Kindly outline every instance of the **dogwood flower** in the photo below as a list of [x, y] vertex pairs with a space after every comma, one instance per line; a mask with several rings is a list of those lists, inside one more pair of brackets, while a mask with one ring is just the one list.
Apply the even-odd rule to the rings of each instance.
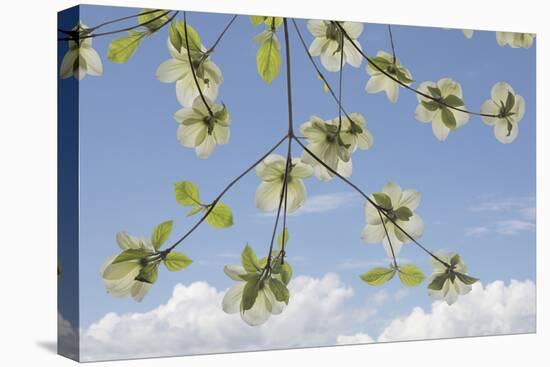
[[489, 126], [494, 126], [494, 133], [497, 140], [504, 144], [511, 143], [517, 138], [519, 131], [519, 123], [523, 118], [525, 111], [525, 102], [523, 97], [516, 94], [511, 86], [505, 82], [499, 82], [492, 87], [490, 100], [485, 101], [481, 107], [481, 114], [497, 115], [499, 117], [494, 117], [482, 116], [482, 120]]
[[431, 95], [434, 99], [428, 98], [419, 94], [417, 96], [419, 103], [416, 110], [415, 116], [417, 120], [427, 123], [432, 123], [432, 130], [437, 139], [444, 141], [450, 132], [455, 130], [469, 121], [469, 114], [449, 108], [446, 106], [459, 107], [463, 107], [464, 103], [462, 99], [462, 90], [461, 85], [451, 79], [445, 78], [435, 83], [430, 81], [420, 84], [418, 90], [424, 94]]
[[433, 273], [429, 279], [428, 292], [431, 297], [438, 300], [445, 300], [449, 306], [455, 303], [460, 295], [464, 295], [470, 292], [472, 288], [471, 284], [475, 283], [478, 280], [466, 274], [467, 270], [466, 266], [462, 259], [459, 255], [452, 253], [448, 254], [436, 251], [434, 254], [438, 258], [450, 266], [449, 267], [432, 257], [428, 260], [433, 268]]
[[321, 20], [309, 20], [307, 24], [308, 29], [315, 38], [309, 47], [309, 51], [312, 56], [320, 56], [322, 65], [329, 71], [335, 72], [340, 70], [341, 52], [343, 52], [343, 66], [347, 63], [354, 67], [358, 68], [361, 64], [362, 60], [362, 54], [352, 45], [354, 44], [361, 50], [361, 46], [357, 40], [363, 30], [363, 24], [352, 22], [339, 22], [346, 32], [349, 37], [353, 40], [353, 44], [343, 34], [338, 26], [331, 21]]
[[[195, 82], [189, 61], [185, 40], [181, 41], [181, 47], [177, 48], [173, 45], [170, 39], [168, 39], [167, 45], [172, 58], [166, 61], [159, 66], [156, 73], [157, 77], [161, 82], [170, 83], [176, 82], [176, 93], [178, 101], [184, 106], [191, 106], [196, 97], [199, 96], [199, 91]], [[205, 47], [200, 42], [197, 35], [193, 42], [198, 43], [199, 50], [191, 48], [191, 58], [198, 82], [204, 95], [210, 99], [215, 100], [218, 94], [219, 87], [223, 81], [223, 77], [220, 69], [210, 58]], [[191, 37], [191, 27], [189, 32]]]
[[223, 145], [229, 143], [230, 133], [230, 116], [224, 104], [216, 105], [207, 97], [205, 97], [206, 102], [212, 112], [212, 116], [200, 96], [195, 98], [192, 107], [186, 107], [177, 111], [174, 115], [175, 120], [180, 124], [177, 134], [179, 142], [184, 146], [194, 148], [198, 158], [205, 159], [211, 155], [217, 145]]
[[506, 45], [510, 46], [512, 48], [530, 48], [532, 45], [536, 35], [532, 33], [526, 33], [504, 32], [496, 32], [496, 39], [498, 44], [502, 47]]
[[[256, 192], [256, 206], [261, 210], [267, 212], [277, 209], [280, 201], [281, 193], [283, 189], [286, 164], [286, 158], [277, 154], [271, 154], [262, 161], [256, 168], [256, 174], [262, 181]], [[303, 179], [312, 176], [312, 168], [308, 165], [303, 163], [297, 158], [292, 158], [287, 186], [287, 212], [293, 212], [302, 206], [306, 199], [307, 194]]]
[[[338, 135], [338, 119], [325, 121], [316, 116], [312, 116], [309, 121], [302, 124], [300, 128], [301, 132], [308, 141], [307, 148], [333, 170], [345, 177], [351, 176], [352, 170], [351, 154], [352, 152], [350, 145], [345, 143], [342, 137], [342, 131]], [[328, 181], [335, 175], [320, 163], [312, 156], [308, 152], [304, 151], [301, 158], [303, 162], [313, 167], [313, 172], [316, 177], [323, 181]], [[342, 129], [344, 126], [344, 119], [342, 123]]]
[[[362, 150], [368, 150], [373, 144], [373, 138], [371, 133], [366, 127], [366, 121], [363, 115], [356, 113], [352, 113], [347, 116], [342, 116], [342, 126], [340, 136], [344, 144], [349, 146], [349, 150], [353, 152], [358, 148]], [[332, 123], [338, 126], [339, 122], [339, 118], [334, 118]]]
[[461, 30], [464, 35], [467, 39], [471, 39], [473, 37], [474, 31], [475, 30], [467, 29], [463, 29]]
[[118, 232], [116, 238], [118, 245], [123, 252], [127, 250], [135, 250], [141, 252], [142, 258], [135, 258], [124, 261], [116, 262], [117, 256], [113, 256], [106, 261], [101, 270], [104, 285], [108, 293], [115, 297], [125, 297], [130, 296], [138, 302], [142, 300], [152, 285], [149, 283], [136, 280], [141, 270], [144, 266], [143, 258], [155, 253], [155, 249], [149, 240], [144, 237], [136, 237], [129, 235], [125, 232]]
[[[98, 53], [92, 47], [92, 37], [85, 37], [87, 38], [82, 38], [77, 42], [73, 40], [68, 41], [69, 50], [65, 55], [62, 61], [60, 69], [60, 78], [65, 79], [72, 76], [80, 81], [88, 74], [94, 76], [99, 76], [103, 74], [103, 69], [101, 59]], [[71, 30], [81, 33], [88, 28], [83, 23], [79, 22], [77, 26]]]
[[[369, 62], [366, 67], [367, 73], [371, 76], [364, 89], [369, 93], [376, 93], [384, 91], [391, 102], [394, 103], [397, 101], [399, 94], [399, 84], [380, 71]], [[409, 85], [413, 82], [411, 73], [405, 68], [397, 58], [394, 60], [392, 55], [384, 51], [379, 51], [373, 60], [377, 66], [403, 83]]]
[[225, 274], [237, 283], [226, 292], [222, 301], [222, 307], [223, 311], [229, 314], [240, 312], [241, 317], [248, 325], [255, 326], [265, 323], [269, 319], [271, 315], [276, 315], [281, 314], [285, 307], [285, 303], [277, 301], [269, 285], [269, 282], [263, 282], [262, 286], [259, 290], [253, 306], [248, 310], [244, 311], [242, 308], [242, 302], [244, 290], [247, 283], [242, 277], [248, 274], [244, 267], [237, 265], [225, 265], [224, 270]]
[[[369, 244], [383, 243], [387, 256], [390, 257], [398, 255], [403, 244], [411, 242], [410, 238], [401, 230], [397, 228], [396, 224], [400, 227], [413, 238], [416, 239], [422, 236], [424, 228], [424, 223], [421, 217], [413, 211], [417, 209], [420, 202], [420, 193], [414, 190], [402, 190], [400, 186], [393, 182], [389, 182], [383, 188], [382, 192], [376, 193], [371, 196], [374, 201], [384, 210], [387, 216], [382, 213], [380, 215], [377, 208], [368, 201], [365, 205], [365, 215], [367, 224], [364, 229], [362, 235], [362, 239]], [[386, 235], [386, 229], [389, 237]]]

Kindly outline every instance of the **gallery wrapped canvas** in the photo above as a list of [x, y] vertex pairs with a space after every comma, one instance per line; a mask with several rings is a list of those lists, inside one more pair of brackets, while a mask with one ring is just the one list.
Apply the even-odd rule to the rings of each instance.
[[172, 356], [535, 332], [535, 35], [505, 31], [480, 31], [351, 22], [343, 20], [296, 19], [270, 15], [240, 15], [82, 5], [58, 13], [58, 182], [59, 188], [58, 353], [80, 361]]

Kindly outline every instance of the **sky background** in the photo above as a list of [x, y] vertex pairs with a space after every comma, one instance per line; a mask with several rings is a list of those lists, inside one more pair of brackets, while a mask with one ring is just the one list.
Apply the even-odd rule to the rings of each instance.
[[[233, 210], [235, 225], [222, 230], [203, 225], [178, 248], [195, 261], [185, 270], [171, 274], [162, 267], [158, 281], [140, 304], [130, 299], [111, 298], [104, 290], [99, 270], [106, 259], [119, 251], [114, 237], [118, 231], [149, 237], [154, 226], [167, 219], [175, 220], [171, 241], [187, 231], [199, 217], [186, 218], [187, 209], [176, 204], [172, 184], [186, 179], [197, 184], [205, 202], [217, 195], [227, 183], [271, 147], [286, 132], [287, 118], [284, 65], [276, 81], [267, 86], [257, 74], [255, 59], [257, 45], [251, 39], [264, 28], [253, 26], [245, 15], [235, 21], [212, 57], [225, 76], [217, 100], [226, 104], [231, 115], [231, 143], [217, 148], [208, 160], [197, 160], [194, 150], [181, 146], [176, 139], [177, 124], [171, 116], [181, 107], [176, 98], [174, 84], [163, 84], [154, 77], [158, 66], [170, 57], [166, 47], [167, 29], [145, 39], [132, 59], [121, 66], [106, 59], [110, 37], [93, 38], [93, 46], [102, 57], [104, 72], [102, 77], [86, 77], [80, 85], [80, 329], [86, 329], [107, 314], [146, 313], [169, 301], [177, 284], [188, 285], [202, 280], [221, 292], [233, 284], [223, 273], [223, 265], [238, 263], [240, 253], [247, 242], [261, 255], [267, 253], [274, 217], [257, 212], [253, 198], [260, 181], [252, 171], [222, 198]], [[494, 32], [477, 32], [467, 40], [459, 30], [392, 26], [397, 56], [411, 72], [416, 83], [449, 77], [461, 83], [467, 108], [477, 112], [496, 82], [507, 81], [526, 101], [526, 111], [517, 140], [507, 146], [497, 142], [492, 129], [475, 116], [442, 143], [435, 138], [429, 125], [415, 120], [416, 95], [402, 89], [397, 104], [391, 104], [383, 93], [369, 95], [363, 90], [368, 79], [364, 62], [358, 69], [345, 65], [343, 103], [347, 111], [363, 113], [375, 141], [372, 149], [354, 152], [352, 181], [368, 192], [380, 191], [385, 182], [396, 181], [404, 189], [417, 189], [423, 196], [417, 212], [426, 221], [422, 242], [427, 248], [460, 252], [472, 274], [484, 283], [535, 280], [535, 45], [528, 50], [497, 46]], [[347, 334], [366, 333], [377, 336], [396, 318], [410, 313], [416, 307], [429, 310], [433, 300], [428, 297], [425, 285], [407, 290], [395, 279], [381, 288], [369, 287], [358, 276], [373, 267], [388, 264], [382, 245], [368, 245], [360, 239], [364, 225], [363, 200], [337, 178], [327, 183], [312, 177], [305, 181], [308, 192], [306, 207], [288, 220], [291, 237], [287, 251], [295, 275], [324, 280], [330, 272], [354, 293], [345, 303], [360, 310], [363, 304], [375, 309], [381, 296], [390, 300], [376, 310], [376, 316], [347, 326]], [[313, 114], [329, 120], [337, 116], [337, 105], [329, 94], [325, 93], [290, 23], [295, 130]], [[209, 48], [231, 17], [223, 14], [188, 13], [188, 22], [198, 31], [205, 46]], [[366, 24], [358, 41], [369, 56], [381, 50], [391, 51], [386, 25]], [[81, 9], [81, 20], [88, 26], [135, 13], [136, 9], [86, 6]], [[427, 275], [431, 272], [426, 255], [413, 245], [403, 247], [400, 257], [419, 266]], [[303, 19], [297, 22], [308, 44], [313, 40]], [[323, 71], [335, 87], [338, 74]]]

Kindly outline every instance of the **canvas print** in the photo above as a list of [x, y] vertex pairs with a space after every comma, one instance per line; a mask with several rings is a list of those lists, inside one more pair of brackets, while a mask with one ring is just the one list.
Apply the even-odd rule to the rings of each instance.
[[124, 359], [524, 333], [536, 332], [535, 271], [535, 110], [535, 34], [504, 31], [481, 31], [255, 15], [240, 15], [85, 5], [60, 11], [58, 29], [59, 178], [58, 346], [60, 354], [81, 361]]

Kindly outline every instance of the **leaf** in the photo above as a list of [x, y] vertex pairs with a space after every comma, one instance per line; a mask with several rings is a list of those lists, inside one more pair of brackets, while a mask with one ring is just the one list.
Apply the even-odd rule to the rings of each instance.
[[183, 269], [189, 266], [192, 262], [192, 260], [182, 253], [172, 251], [166, 255], [165, 260], [164, 258], [164, 263], [166, 267], [169, 271], [178, 271]]
[[147, 251], [142, 249], [127, 249], [129, 250], [125, 250], [113, 260], [112, 264], [115, 264], [128, 261], [138, 260], [146, 257], [152, 254]]
[[477, 282], [480, 279], [478, 279], [462, 273], [455, 272], [457, 278], [458, 277], [464, 284], [471, 285]]
[[455, 254], [450, 260], [450, 265], [453, 267], [457, 265], [460, 261], [460, 256], [457, 254]]
[[422, 106], [428, 110], [433, 112], [440, 108], [440, 104], [434, 101], [421, 101]]
[[151, 237], [151, 241], [155, 250], [158, 250], [165, 241], [167, 240], [171, 233], [173, 225], [173, 220], [162, 222], [162, 223], [156, 226]]
[[170, 42], [175, 49], [179, 52], [181, 51], [182, 46], [183, 42], [181, 36], [181, 35], [173, 22], [171, 22], [169, 26], [169, 38]]
[[289, 263], [287, 262], [285, 262], [281, 267], [280, 276], [282, 281], [286, 286], [289, 283], [292, 277], [292, 269]]
[[396, 75], [397, 79], [403, 83], [407, 84], [411, 84], [414, 80], [408, 77], [406, 73], [400, 69], [398, 67], [396, 70]]
[[158, 10], [151, 12], [152, 9], [144, 9], [138, 17], [138, 21], [140, 25], [142, 25], [148, 29], [150, 33], [156, 32], [168, 20], [167, 15], [165, 10]]
[[[281, 249], [282, 251], [283, 243], [286, 249], [286, 244], [288, 243], [289, 237], [289, 232], [287, 227], [285, 227], [283, 231], [281, 231], [278, 235], [278, 245], [280, 251]], [[284, 238], [284, 243], [283, 240], [283, 236]]]
[[[202, 44], [199, 36], [195, 29], [191, 25], [187, 24], [187, 28], [189, 47], [190, 52], [202, 52]], [[179, 39], [181, 40], [181, 44], [179, 48], [176, 48], [179, 52], [182, 49], [187, 49], [185, 31], [185, 24], [182, 20], [178, 20], [175, 25], [175, 30], [178, 34]], [[177, 46], [174, 43], [173, 45], [175, 47]]]
[[107, 55], [108, 59], [116, 63], [122, 64], [129, 60], [135, 53], [146, 33], [131, 30], [127, 36], [120, 37], [115, 39], [109, 44], [108, 51]]
[[368, 284], [374, 286], [378, 286], [383, 284], [392, 279], [395, 273], [395, 269], [391, 268], [385, 268], [380, 267], [371, 269], [359, 277]]
[[283, 18], [279, 17], [271, 17], [267, 16], [269, 17], [263, 17], [265, 18], [264, 23], [268, 29], [277, 29], [283, 22]]
[[273, 293], [275, 297], [276, 300], [280, 302], [285, 302], [288, 306], [289, 298], [290, 296], [289, 291], [285, 285], [284, 283], [279, 280], [274, 278], [270, 278], [269, 281], [269, 287]]
[[203, 210], [204, 207], [202, 206], [196, 206], [189, 211], [186, 216], [192, 216], [196, 214], [202, 210]]
[[174, 186], [174, 191], [176, 196], [176, 200], [180, 205], [187, 206], [194, 206], [201, 205], [200, 201], [200, 197], [198, 187], [193, 183], [189, 181], [176, 182]]
[[451, 130], [456, 128], [456, 120], [453, 113], [447, 107], [443, 107], [442, 109], [441, 107], [441, 114], [442, 121], [447, 128], [451, 129]]
[[509, 90], [508, 93], [505, 105], [505, 112], [507, 113], [511, 111], [515, 104], [515, 97]]
[[158, 263], [151, 263], [142, 268], [139, 273], [135, 280], [151, 284], [153, 284], [157, 281], [158, 275]]
[[428, 286], [428, 289], [436, 291], [438, 291], [442, 289], [444, 285], [446, 280], [448, 279], [448, 275], [446, 273], [437, 276], [433, 278], [433, 279]]
[[459, 107], [464, 106], [464, 103], [462, 99], [455, 95], [449, 95], [443, 99], [443, 102], [447, 105], [454, 107]]
[[427, 86], [427, 88], [431, 95], [435, 98], [440, 98], [442, 97], [440, 89], [437, 87]]
[[392, 208], [392, 204], [391, 199], [386, 193], [381, 192], [377, 192], [372, 194], [377, 204], [381, 207], [385, 209], [390, 209]]
[[407, 221], [413, 216], [413, 212], [407, 207], [401, 207], [394, 211], [394, 212], [398, 220]]
[[[217, 202], [206, 218], [206, 222], [210, 225], [215, 228], [225, 228], [229, 227], [233, 225], [233, 219], [232, 212], [230, 207], [220, 202]], [[208, 210], [209, 206], [204, 209]]]
[[269, 36], [261, 43], [256, 56], [258, 74], [261, 76], [265, 83], [271, 83], [275, 78], [278, 75], [281, 64], [281, 60], [280, 45], [276, 35], [272, 32], [269, 32]]
[[255, 26], [259, 25], [263, 23], [265, 18], [264, 16], [250, 16], [250, 19], [251, 23]]
[[323, 82], [323, 89], [325, 93], [329, 92], [329, 87], [319, 73], [318, 75], [317, 73], [317, 79]]
[[410, 264], [399, 267], [398, 274], [399, 278], [404, 285], [408, 287], [414, 287], [419, 285], [426, 277], [418, 267], [411, 264]]
[[241, 261], [244, 268], [247, 272], [252, 273], [257, 272], [261, 270], [261, 268], [256, 255], [251, 247], [247, 244], [244, 249], [241, 255]]
[[252, 308], [255, 302], [258, 295], [259, 287], [260, 284], [259, 279], [259, 273], [257, 276], [247, 281], [245, 285], [243, 290], [243, 294], [241, 303], [241, 307], [243, 312], [248, 310]]

